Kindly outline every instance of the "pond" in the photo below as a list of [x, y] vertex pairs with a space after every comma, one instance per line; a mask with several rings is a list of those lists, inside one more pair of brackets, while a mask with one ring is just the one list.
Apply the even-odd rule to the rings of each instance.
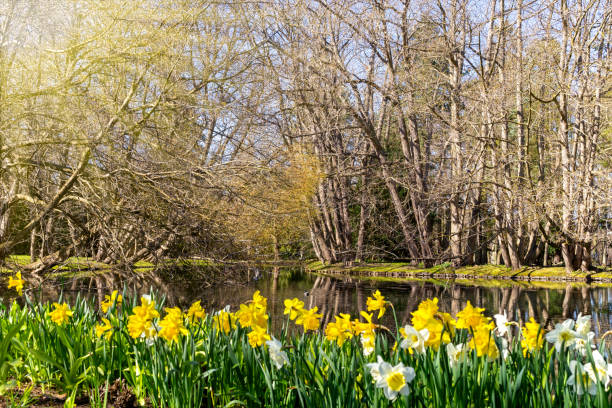
[[[582, 284], [558, 283], [540, 287], [521, 282], [503, 281], [483, 281], [476, 283], [445, 281], [395, 281], [326, 276], [311, 274], [295, 268], [261, 268], [244, 265], [238, 266], [169, 269], [156, 271], [118, 271], [90, 274], [79, 273], [28, 280], [25, 293], [37, 300], [56, 301], [60, 295], [72, 303], [77, 295], [99, 302], [114, 289], [141, 294], [153, 291], [165, 297], [167, 305], [187, 307], [195, 300], [201, 300], [207, 311], [216, 310], [230, 304], [235, 311], [237, 306], [250, 298], [256, 289], [267, 297], [272, 330], [277, 330], [285, 321], [283, 300], [296, 297], [304, 301], [306, 307], [317, 307], [323, 315], [322, 324], [331, 321], [338, 313], [350, 313], [353, 317], [361, 310], [366, 310], [366, 298], [379, 289], [383, 295], [394, 304], [398, 321], [401, 325], [410, 323], [412, 313], [423, 299], [438, 297], [440, 310], [454, 315], [464, 307], [468, 300], [475, 306], [484, 307], [488, 315], [505, 312], [522, 325], [532, 315], [549, 330], [557, 323], [567, 318], [575, 318], [579, 313], [591, 315], [596, 339], [612, 327], [612, 286], [590, 286]], [[391, 312], [387, 312], [381, 323], [392, 329], [396, 326]], [[0, 292], [5, 304], [14, 296], [14, 291], [8, 291], [3, 287]]]

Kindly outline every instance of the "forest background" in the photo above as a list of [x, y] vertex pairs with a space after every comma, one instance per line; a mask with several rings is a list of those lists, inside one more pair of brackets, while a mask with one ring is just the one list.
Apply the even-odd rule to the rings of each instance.
[[446, 262], [458, 265], [496, 263], [515, 268], [563, 262], [567, 271], [609, 264], [612, 257], [612, 223], [611, 28], [612, 6], [606, 0], [298, 0], [248, 1], [172, 0], [4, 0], [0, 6], [0, 260], [7, 260], [10, 254], [29, 254], [27, 269], [42, 272], [76, 255], [116, 266], [171, 257], [204, 257], [216, 259], [316, 258], [327, 263], [399, 259], [430, 266]]

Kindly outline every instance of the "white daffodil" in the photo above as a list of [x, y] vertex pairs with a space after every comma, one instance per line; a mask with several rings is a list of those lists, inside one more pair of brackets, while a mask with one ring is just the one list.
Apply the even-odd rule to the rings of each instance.
[[567, 379], [567, 384], [574, 387], [578, 395], [583, 395], [586, 389], [591, 395], [595, 395], [597, 392], [597, 385], [591, 378], [589, 374], [585, 371], [585, 367], [579, 362], [575, 360], [570, 362], [569, 368], [570, 366], [571, 376]]
[[546, 340], [550, 343], [554, 343], [557, 352], [560, 352], [562, 346], [566, 348], [574, 344], [577, 334], [573, 329], [574, 325], [574, 320], [568, 319], [560, 324], [555, 324], [555, 329], [551, 331], [545, 335]]
[[289, 364], [288, 356], [287, 356], [286, 352], [282, 351], [282, 344], [276, 338], [272, 337], [272, 339], [265, 342], [268, 347], [268, 349], [271, 361], [275, 364], [276, 368], [278, 369], [282, 368], [285, 364]]
[[591, 328], [591, 316], [589, 315], [582, 316], [581, 312], [577, 317], [574, 329], [580, 336], [586, 336], [589, 332]]
[[373, 383], [377, 383], [381, 378], [380, 371], [380, 367], [381, 363], [385, 363], [384, 362], [383, 358], [379, 355], [377, 357], [377, 362], [373, 363], [369, 363], [365, 365], [370, 371], [370, 373], [372, 377]]
[[448, 343], [446, 347], [447, 353], [449, 360], [449, 364], [452, 368], [457, 364], [465, 360], [467, 355], [464, 344], [459, 344], [455, 346], [454, 344]]
[[362, 344], [364, 356], [368, 356], [371, 355], [375, 348], [375, 337], [373, 333], [369, 334], [362, 334], [360, 339]]
[[589, 332], [585, 335], [580, 335], [575, 338], [573, 346], [575, 350], [579, 352], [584, 356], [586, 356], [586, 352], [587, 348], [593, 347], [593, 340], [595, 336], [595, 332]]
[[607, 390], [611, 380], [610, 378], [612, 375], [612, 364], [608, 364], [598, 350], [594, 350], [592, 354], [593, 358], [594, 366], [589, 362], [583, 366], [584, 371], [588, 374], [592, 381], [596, 383], [602, 383], [607, 392]]
[[403, 328], [403, 334], [404, 338], [400, 344], [401, 349], [412, 349], [419, 353], [425, 353], [425, 343], [429, 337], [429, 331], [425, 328], [419, 331], [417, 331], [413, 326], [407, 325]]
[[502, 314], [498, 314], [494, 315], [494, 316], [496, 323], [497, 331], [499, 335], [499, 336], [503, 336], [507, 334], [510, 326], [512, 323], [508, 321], [506, 312], [505, 309], [502, 316]]
[[502, 348], [501, 352], [503, 360], [506, 360], [509, 355], [509, 345], [508, 341], [504, 338], [501, 338]]
[[394, 366], [382, 360], [381, 356], [377, 356], [378, 362], [370, 365], [370, 373], [375, 372], [371, 375], [376, 379], [376, 388], [382, 388], [386, 397], [387, 398], [392, 401], [396, 399], [399, 394], [404, 395], [408, 395], [410, 391], [408, 384], [415, 378], [415, 372], [413, 368], [404, 366], [401, 362]]

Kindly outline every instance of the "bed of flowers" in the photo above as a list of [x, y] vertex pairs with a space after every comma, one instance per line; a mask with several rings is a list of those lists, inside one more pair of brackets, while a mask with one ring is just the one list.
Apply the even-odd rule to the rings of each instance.
[[[286, 322], [276, 336], [270, 332], [266, 298], [256, 291], [251, 299], [236, 310], [205, 311], [199, 300], [186, 310], [163, 306], [164, 300], [153, 295], [130, 296], [116, 291], [107, 296], [99, 309], [81, 298], [69, 305], [61, 299], [52, 304], [33, 304], [28, 297], [0, 308], [0, 396], [11, 406], [26, 406], [32, 402], [31, 389], [52, 389], [65, 395], [65, 406], [73, 406], [78, 398], [87, 397], [91, 406], [111, 406], [108, 388], [119, 380], [125, 383], [139, 405], [161, 407], [239, 406], [304, 407], [483, 407], [531, 406], [544, 407], [609, 407], [612, 401], [610, 351], [602, 340], [595, 348], [590, 316], [578, 316], [576, 320], [566, 320], [547, 333], [532, 317], [522, 328], [504, 315], [485, 316], [484, 309], [468, 305], [454, 317], [438, 308], [438, 299], [423, 300], [412, 314], [411, 324], [392, 331], [377, 322], [386, 313], [396, 314], [392, 304], [377, 291], [367, 301], [367, 309], [356, 316], [341, 314], [323, 328], [317, 308], [307, 309], [299, 299], [284, 300]], [[24, 282], [19, 274], [10, 278], [9, 286], [21, 294]]]

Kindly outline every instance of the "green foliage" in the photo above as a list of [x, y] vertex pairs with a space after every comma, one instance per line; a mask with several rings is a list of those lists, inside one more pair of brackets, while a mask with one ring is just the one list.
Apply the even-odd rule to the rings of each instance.
[[[468, 407], [483, 406], [502, 407], [535, 406], [555, 407], [608, 406], [612, 393], [600, 385], [595, 395], [585, 394], [580, 396], [566, 383], [571, 374], [568, 362], [581, 356], [569, 350], [558, 352], [547, 344], [540, 350], [524, 356], [519, 341], [511, 342], [508, 356], [491, 360], [470, 351], [465, 362], [451, 365], [446, 347], [429, 348], [422, 354], [393, 347], [396, 335], [379, 329], [374, 352], [366, 357], [358, 337], [353, 337], [340, 346], [326, 339], [321, 332], [289, 335], [289, 325], [282, 327], [279, 338], [288, 357], [288, 363], [277, 369], [266, 346], [250, 347], [246, 329], [239, 326], [227, 333], [216, 331], [211, 314], [199, 322], [185, 324], [189, 333], [173, 343], [158, 337], [150, 341], [132, 338], [127, 331], [127, 320], [136, 305], [136, 299], [126, 299], [125, 294], [123, 305], [113, 304], [105, 315], [82, 299], [77, 299], [69, 322], [60, 326], [50, 320], [50, 305], [28, 303], [22, 307], [15, 303], [9, 308], [0, 308], [0, 380], [16, 407], [29, 399], [28, 393], [22, 393], [20, 403], [10, 388], [52, 387], [67, 393], [66, 406], [70, 406], [80, 394], [90, 395], [92, 406], [106, 406], [109, 383], [125, 380], [141, 405], [149, 403], [156, 407], [238, 406], [259, 407], [387, 407], [391, 403], [372, 381], [372, 375], [366, 366], [380, 356], [392, 365], [400, 363], [414, 368], [416, 376], [409, 385], [411, 392], [398, 398], [392, 405], [400, 407]], [[95, 326], [102, 316], [110, 320], [113, 329], [109, 337], [96, 337]], [[455, 341], [465, 341], [469, 334], [464, 330], [457, 330]], [[606, 355], [603, 342], [599, 347], [602, 354]]]

